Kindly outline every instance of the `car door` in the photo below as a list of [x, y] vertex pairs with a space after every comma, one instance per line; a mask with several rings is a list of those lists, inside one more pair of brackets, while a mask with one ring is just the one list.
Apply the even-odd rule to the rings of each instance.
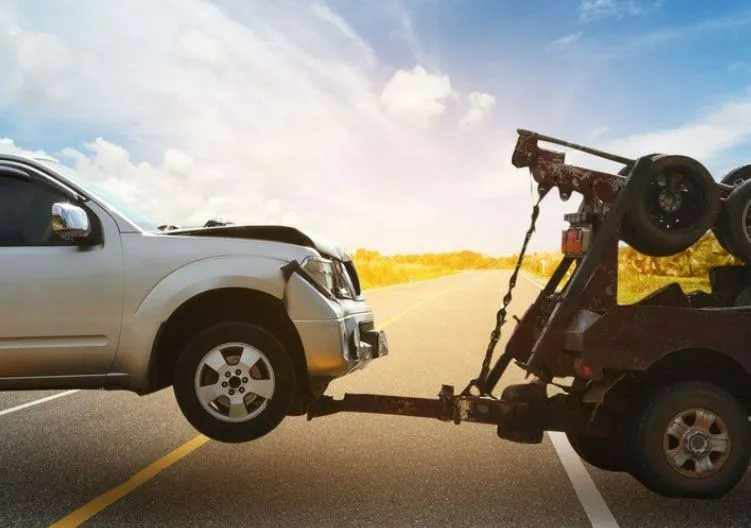
[[88, 215], [95, 243], [80, 246], [67, 242], [54, 233], [51, 226], [51, 208], [55, 202], [72, 202], [52, 181], [30, 170], [24, 172], [0, 165], [0, 380], [7, 381], [11, 378], [65, 377], [76, 376], [84, 383], [87, 376], [95, 377], [106, 373], [114, 358], [121, 327], [123, 287], [123, 271], [120, 236], [116, 222], [101, 207], [88, 201], [75, 204], [82, 207]]

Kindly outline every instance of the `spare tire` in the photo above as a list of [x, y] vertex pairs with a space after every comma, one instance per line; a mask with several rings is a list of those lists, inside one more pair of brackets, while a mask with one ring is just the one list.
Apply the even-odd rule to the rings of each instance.
[[[746, 180], [751, 179], [751, 164], [747, 165], [741, 166], [730, 171], [721, 179], [721, 183], [735, 187], [737, 187]], [[732, 254], [726, 242], [724, 233], [726, 221], [726, 215], [724, 210], [720, 212], [720, 214], [712, 230], [718, 242], [725, 251]]]
[[738, 185], [730, 194], [725, 202], [721, 229], [723, 238], [729, 252], [733, 255], [747, 264], [751, 264], [751, 181], [747, 180]]
[[639, 252], [656, 257], [680, 253], [698, 241], [714, 224], [720, 207], [720, 191], [708, 170], [698, 161], [686, 156], [659, 154], [651, 157], [654, 162], [650, 168], [651, 176], [642, 193], [629, 208], [623, 219], [621, 238]]
[[[640, 248], [639, 251], [645, 254], [650, 254], [658, 250], [654, 247], [650, 246], [645, 240], [640, 239], [638, 233], [635, 233], [629, 223], [623, 222], [621, 226], [621, 233], [620, 238], [633, 248]], [[625, 165], [618, 173], [618, 175], [625, 176], [629, 175], [633, 165]], [[642, 157], [651, 158], [664, 155], [660, 153], [652, 153]]]
[[734, 169], [727, 173], [720, 181], [724, 184], [731, 185], [736, 187], [745, 181], [751, 178], [751, 164], [741, 166]]

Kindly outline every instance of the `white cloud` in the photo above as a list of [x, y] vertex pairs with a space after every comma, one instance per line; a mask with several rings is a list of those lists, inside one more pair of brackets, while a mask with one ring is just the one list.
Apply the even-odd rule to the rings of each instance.
[[30, 105], [41, 105], [63, 103], [70, 94], [71, 86], [67, 76], [75, 72], [76, 67], [73, 63], [68, 49], [56, 36], [34, 31], [26, 31], [15, 25], [7, 25], [4, 32], [0, 32], [0, 46], [3, 50], [3, 54], [10, 57], [15, 66], [13, 70], [4, 72], [3, 79], [0, 84], [4, 89], [5, 95], [0, 100], [15, 99]]
[[364, 52], [369, 64], [373, 64], [375, 57], [373, 50], [354, 30], [344, 19], [335, 13], [327, 6], [323, 4], [313, 4], [309, 9], [313, 15], [330, 24], [338, 30], [352, 43]]
[[43, 151], [38, 149], [36, 150], [28, 150], [16, 145], [13, 139], [7, 138], [0, 138], [0, 153], [36, 158], [39, 157], [46, 157], [57, 161], [57, 158], [48, 155]]
[[176, 219], [187, 225], [202, 225], [208, 218], [227, 217], [239, 221], [257, 222], [265, 220], [262, 210], [263, 199], [261, 194], [251, 186], [244, 186], [242, 201], [232, 200], [220, 190], [225, 177], [209, 164], [194, 161], [185, 153], [172, 149], [165, 152], [161, 160], [155, 164], [145, 162], [135, 163], [124, 148], [100, 138], [85, 144], [83, 150], [68, 148], [62, 150], [57, 157], [64, 163], [69, 164], [85, 176], [125, 199], [159, 223], [176, 223]]
[[386, 85], [381, 95], [381, 100], [389, 115], [403, 121], [423, 127], [429, 126], [434, 123], [436, 118], [442, 114], [446, 107], [445, 101], [453, 92], [448, 75], [439, 75], [430, 73], [421, 66], [417, 66], [411, 70], [398, 70]]
[[194, 29], [187, 29], [180, 32], [177, 39], [177, 50], [179, 58], [183, 64], [206, 69], [218, 75], [222, 75], [225, 71], [228, 65], [229, 59], [225, 43], [220, 39], [211, 37], [200, 30]]
[[580, 31], [575, 33], [569, 34], [559, 38], [551, 42], [549, 46], [554, 48], [558, 48], [566, 46], [571, 44], [576, 41], [580, 39], [584, 32]]
[[[326, 234], [350, 247], [370, 247], [386, 251], [424, 251], [467, 247], [496, 253], [505, 251], [506, 239], [484, 237], [475, 227], [485, 217], [498, 220], [494, 204], [476, 205], [475, 198], [456, 193], [458, 182], [487, 182], [502, 162], [496, 156], [497, 135], [493, 141], [458, 133], [455, 103], [467, 96], [455, 93], [448, 73], [437, 73], [422, 63], [411, 69], [396, 71], [377, 56], [342, 15], [319, 7], [316, 13], [278, 2], [234, 3], [224, 10], [206, 1], [102, 3], [93, 0], [67, 3], [41, 0], [30, 17], [24, 2], [15, 2], [18, 17], [3, 2], [0, 11], [0, 110], [24, 125], [24, 147], [33, 149], [46, 143], [44, 133], [54, 126], [57, 137], [71, 137], [67, 147], [50, 153], [121, 195], [160, 223], [195, 225], [215, 216], [237, 222], [292, 224]], [[407, 14], [400, 10], [392, 21], [408, 42], [417, 46]], [[447, 239], [434, 227], [447, 222], [472, 235]], [[486, 97], [474, 96], [476, 120], [487, 113]], [[502, 181], [495, 195], [506, 196], [519, 192]], [[6, 139], [0, 149], [19, 148]], [[38, 130], [38, 142], [27, 139]], [[513, 123], [513, 110], [503, 117]]]
[[600, 20], [608, 18], [621, 18], [627, 15], [639, 15], [648, 13], [657, 9], [661, 6], [663, 0], [647, 0], [643, 1], [633, 0], [581, 0], [578, 7], [581, 22], [588, 22]]
[[742, 71], [746, 72], [751, 70], [751, 64], [745, 61], [734, 61], [727, 66], [727, 70], [731, 72], [735, 72]]
[[751, 99], [726, 102], [703, 116], [676, 127], [633, 135], [611, 141], [605, 145], [626, 156], [638, 156], [656, 152], [683, 154], [709, 162], [713, 161], [725, 151], [751, 141]]
[[279, 212], [280, 204], [279, 200], [273, 199], [271, 199], [267, 201], [266, 206], [266, 212], [269, 214], [275, 214]]
[[[661, 27], [647, 32], [634, 34], [618, 40], [618, 43], [611, 45], [598, 45], [597, 49], [592, 50], [593, 55], [604, 61], [644, 54], [645, 50], [656, 47], [662, 47], [678, 41], [705, 39], [713, 38], [714, 34], [718, 34], [741, 31], [751, 24], [751, 10], [741, 10], [715, 18], [702, 20], [689, 24]], [[735, 63], [735, 69], [731, 63], [730, 72], [743, 67], [741, 61]]]
[[[744, 145], [751, 144], [751, 97], [727, 102], [714, 108], [703, 115], [673, 127], [641, 132], [596, 143], [595, 148], [633, 159], [653, 153], [677, 154], [689, 156], [701, 162], [711, 171], [718, 167], [725, 167], [722, 156], [732, 149]], [[551, 149], [567, 152], [567, 163], [573, 163], [601, 170], [617, 172], [623, 165], [597, 158], [555, 145]], [[585, 141], [593, 142], [597, 139], [591, 138]]]
[[595, 20], [615, 15], [618, 11], [618, 7], [617, 0], [581, 0], [579, 6], [580, 20], [585, 21]]
[[284, 214], [281, 220], [282, 225], [294, 226], [298, 223], [299, 217], [293, 210], [289, 212]]
[[605, 125], [593, 129], [589, 131], [585, 134], [587, 141], [593, 142], [597, 141], [601, 138], [611, 130], [610, 126]]
[[495, 98], [491, 94], [480, 92], [473, 92], [468, 95], [469, 109], [466, 115], [460, 122], [460, 127], [465, 129], [477, 124], [486, 118], [492, 111], [496, 104]]

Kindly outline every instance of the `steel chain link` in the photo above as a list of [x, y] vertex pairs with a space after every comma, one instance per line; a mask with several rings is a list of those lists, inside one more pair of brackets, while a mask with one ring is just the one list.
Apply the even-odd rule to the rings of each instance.
[[512, 300], [512, 292], [516, 285], [517, 277], [521, 267], [531, 237], [534, 232], [537, 219], [539, 214], [541, 202], [547, 192], [538, 186], [537, 190], [538, 194], [538, 198], [532, 209], [531, 222], [530, 226], [526, 233], [514, 270], [510, 278], [507, 292], [503, 298], [503, 303], [496, 315], [496, 325], [491, 334], [490, 338], [478, 377], [470, 382], [464, 390], [462, 394], [469, 395], [472, 388], [476, 388], [479, 392], [481, 396], [491, 396], [483, 390], [484, 381], [489, 372], [492, 357], [497, 344], [501, 336], [501, 327], [506, 323], [507, 311], [509, 305]]

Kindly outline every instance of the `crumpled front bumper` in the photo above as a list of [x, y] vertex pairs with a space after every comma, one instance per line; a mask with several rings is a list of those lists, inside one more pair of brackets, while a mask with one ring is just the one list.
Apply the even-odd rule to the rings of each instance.
[[373, 328], [372, 311], [344, 317], [338, 320], [321, 321], [301, 320], [293, 321], [302, 341], [306, 357], [309, 375], [314, 376], [338, 377], [364, 367], [374, 359], [388, 355], [388, 344], [384, 331]]
[[364, 367], [373, 360], [388, 355], [389, 350], [385, 333], [381, 330], [375, 329], [373, 311], [364, 299], [354, 300], [336, 300], [327, 298], [305, 279], [296, 273], [289, 277], [285, 291], [284, 301], [289, 315], [300, 337], [305, 354], [308, 372], [311, 377], [339, 377]]

